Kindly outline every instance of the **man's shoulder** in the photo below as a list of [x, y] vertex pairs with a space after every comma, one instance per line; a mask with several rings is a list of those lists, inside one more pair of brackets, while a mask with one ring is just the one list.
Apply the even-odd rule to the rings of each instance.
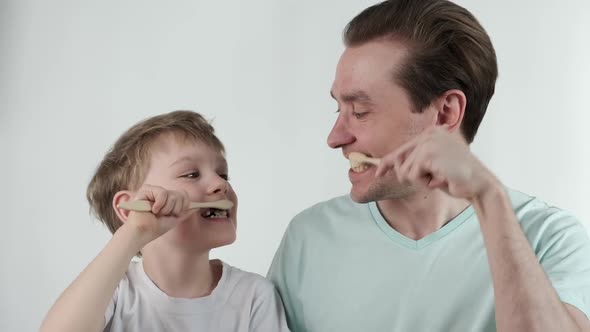
[[585, 228], [581, 221], [572, 213], [564, 209], [549, 204], [545, 201], [541, 199], [513, 189], [507, 189], [514, 211], [523, 231], [533, 246], [537, 243], [551, 241], [557, 237], [561, 238], [565, 236], [583, 237], [587, 237]]
[[545, 201], [537, 197], [535, 197], [517, 190], [511, 189], [507, 189], [508, 194], [515, 213], [521, 223], [531, 221], [542, 221], [547, 219], [566, 218], [576, 219], [570, 212], [558, 207], [549, 204]]
[[307, 227], [311, 225], [318, 225], [328, 220], [337, 216], [348, 216], [352, 215], [364, 205], [354, 202], [350, 197], [350, 195], [342, 195], [315, 204], [301, 211], [293, 217], [289, 227], [292, 228]]
[[350, 195], [342, 195], [315, 204], [303, 210], [294, 217], [294, 219], [298, 219], [307, 218], [311, 217], [318, 216], [330, 215], [336, 213], [347, 213], [357, 208], [362, 204], [355, 203], [350, 197]]

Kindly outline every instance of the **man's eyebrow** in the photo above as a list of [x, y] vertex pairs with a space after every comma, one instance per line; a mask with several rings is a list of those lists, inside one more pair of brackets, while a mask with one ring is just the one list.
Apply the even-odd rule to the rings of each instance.
[[[366, 92], [362, 90], [354, 90], [354, 91], [347, 93], [342, 94], [341, 97], [342, 101], [346, 103], [353, 103], [355, 102], [365, 104], [369, 104], [367, 105], [373, 104], [372, 100]], [[337, 100], [333, 92], [334, 91], [330, 91], [330, 95], [335, 99]]]

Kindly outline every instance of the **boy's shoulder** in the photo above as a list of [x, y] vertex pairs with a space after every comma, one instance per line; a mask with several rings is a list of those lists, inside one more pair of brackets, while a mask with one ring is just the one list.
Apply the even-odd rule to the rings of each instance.
[[[209, 297], [216, 303], [223, 303], [229, 301], [236, 305], [242, 305], [245, 303], [259, 300], [274, 296], [275, 289], [273, 284], [263, 276], [255, 273], [245, 271], [220, 260], [212, 260], [211, 263], [222, 267], [222, 275], [217, 285]], [[128, 269], [123, 277], [120, 281], [114, 296], [118, 295], [125, 297], [140, 293], [161, 293], [145, 273], [143, 267], [141, 260], [130, 262]]]
[[274, 286], [271, 282], [264, 277], [256, 273], [245, 271], [220, 260], [216, 260], [215, 263], [223, 265], [223, 271], [222, 278], [219, 282], [225, 281], [229, 286], [238, 287], [243, 287], [252, 288], [259, 291], [265, 291], [272, 290]]
[[223, 264], [223, 274], [215, 290], [223, 299], [222, 300], [237, 310], [241, 310], [246, 307], [251, 308], [273, 300], [276, 295], [276, 291], [274, 285], [266, 278], [258, 274], [246, 271], [230, 265], [226, 262], [218, 261], [220, 265]]

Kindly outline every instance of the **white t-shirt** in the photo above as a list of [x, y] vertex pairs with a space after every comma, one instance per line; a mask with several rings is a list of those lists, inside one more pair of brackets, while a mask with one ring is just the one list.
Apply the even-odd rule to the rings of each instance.
[[219, 261], [222, 266], [222, 275], [216, 287], [209, 296], [193, 299], [177, 298], [169, 297], [154, 284], [146, 274], [141, 261], [132, 261], [125, 275], [120, 282], [105, 313], [105, 331], [213, 331], [217, 332], [268, 331], [288, 331], [285, 315], [281, 299], [271, 283], [261, 276], [238, 269]]

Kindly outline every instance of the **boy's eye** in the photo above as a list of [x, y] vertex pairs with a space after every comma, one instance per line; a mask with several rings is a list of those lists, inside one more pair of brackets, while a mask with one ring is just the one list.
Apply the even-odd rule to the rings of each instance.
[[182, 176], [182, 177], [189, 178], [196, 178], [200, 176], [199, 172], [195, 171], [188, 173]]
[[227, 181], [229, 181], [229, 175], [227, 174], [219, 174], [220, 177]]

